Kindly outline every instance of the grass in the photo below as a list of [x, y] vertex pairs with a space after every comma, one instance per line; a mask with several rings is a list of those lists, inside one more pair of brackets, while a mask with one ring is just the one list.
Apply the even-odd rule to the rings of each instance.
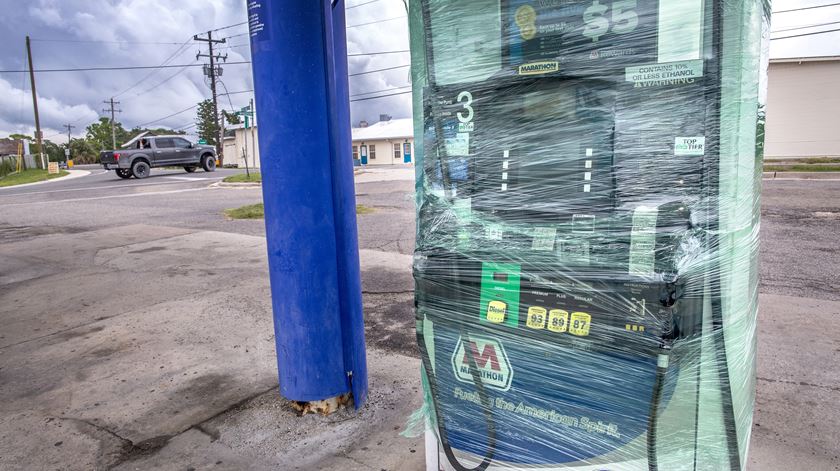
[[38, 182], [65, 176], [69, 174], [67, 171], [61, 171], [57, 174], [48, 174], [47, 170], [33, 169], [29, 169], [18, 173], [10, 174], [4, 177], [0, 178], [0, 187], [5, 187]]
[[227, 177], [223, 179], [223, 182], [230, 183], [236, 183], [257, 182], [261, 182], [261, 174], [259, 173], [251, 172], [250, 177], [245, 173], [238, 174]]
[[840, 172], [840, 165], [765, 165], [763, 169], [766, 172]]
[[233, 219], [262, 219], [264, 216], [264, 205], [261, 203], [257, 204], [248, 205], [232, 209], [226, 209], [224, 212], [227, 217]]
[[[248, 205], [237, 208], [224, 210], [224, 212], [227, 217], [231, 219], [262, 219], [264, 216], [264, 205], [262, 203], [258, 204]], [[356, 205], [356, 214], [369, 214], [375, 211], [374, 209], [361, 205]]]

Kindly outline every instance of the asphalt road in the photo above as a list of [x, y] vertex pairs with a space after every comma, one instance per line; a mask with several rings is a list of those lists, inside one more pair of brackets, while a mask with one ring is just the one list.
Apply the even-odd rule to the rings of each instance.
[[[151, 177], [141, 180], [133, 179], [123, 180], [112, 173], [95, 167], [85, 167], [91, 174], [84, 177], [19, 188], [14, 187], [0, 188], [0, 240], [58, 232], [78, 232], [137, 223], [265, 236], [264, 225], [261, 220], [229, 220], [223, 215], [223, 210], [261, 202], [261, 189], [209, 188], [211, 184], [235, 173], [245, 173], [240, 169], [219, 169], [211, 173], [199, 171], [192, 174], [176, 170], [153, 169]], [[409, 254], [414, 250], [413, 182], [404, 180], [390, 180], [386, 180], [357, 184], [357, 203], [375, 210], [360, 216], [360, 247]], [[382, 172], [399, 173], [398, 178], [405, 178], [406, 169], [383, 169]]]

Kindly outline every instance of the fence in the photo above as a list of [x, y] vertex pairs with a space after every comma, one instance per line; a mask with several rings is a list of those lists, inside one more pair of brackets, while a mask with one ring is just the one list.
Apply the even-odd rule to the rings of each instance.
[[9, 174], [15, 172], [17, 169], [18, 156], [0, 156], [0, 178], [4, 177]]

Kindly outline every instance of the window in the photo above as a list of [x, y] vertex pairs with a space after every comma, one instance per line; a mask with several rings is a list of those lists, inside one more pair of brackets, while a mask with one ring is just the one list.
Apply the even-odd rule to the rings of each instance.
[[394, 158], [396, 159], [400, 159], [402, 158], [401, 151], [401, 146], [398, 142], [393, 144], [394, 152]]
[[185, 139], [181, 138], [180, 138], [171, 139], [174, 141], [174, 147], [187, 149], [191, 147], [191, 145], [189, 141]]
[[369, 157], [372, 161], [373, 160], [376, 158], [376, 152], [375, 145], [371, 144], [370, 146], [369, 144]]
[[174, 139], [170, 138], [158, 138], [156, 139], [155, 140], [155, 144], [158, 149], [169, 148], [174, 148], [175, 146]]
[[356, 145], [352, 146], [352, 157], [354, 160], [358, 160], [359, 159], [359, 155], [358, 150], [359, 152], [358, 146], [354, 146]]

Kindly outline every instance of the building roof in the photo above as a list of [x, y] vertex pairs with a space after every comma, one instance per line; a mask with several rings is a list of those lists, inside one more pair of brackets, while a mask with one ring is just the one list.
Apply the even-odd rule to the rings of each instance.
[[366, 127], [352, 129], [352, 141], [358, 141], [366, 140], [370, 141], [377, 140], [394, 139], [413, 138], [413, 120], [409, 118], [403, 119], [392, 119], [389, 121], [381, 121]]
[[770, 63], [792, 63], [815, 62], [825, 62], [840, 61], [840, 56], [813, 56], [809, 57], [796, 57], [780, 58], [770, 59]]

